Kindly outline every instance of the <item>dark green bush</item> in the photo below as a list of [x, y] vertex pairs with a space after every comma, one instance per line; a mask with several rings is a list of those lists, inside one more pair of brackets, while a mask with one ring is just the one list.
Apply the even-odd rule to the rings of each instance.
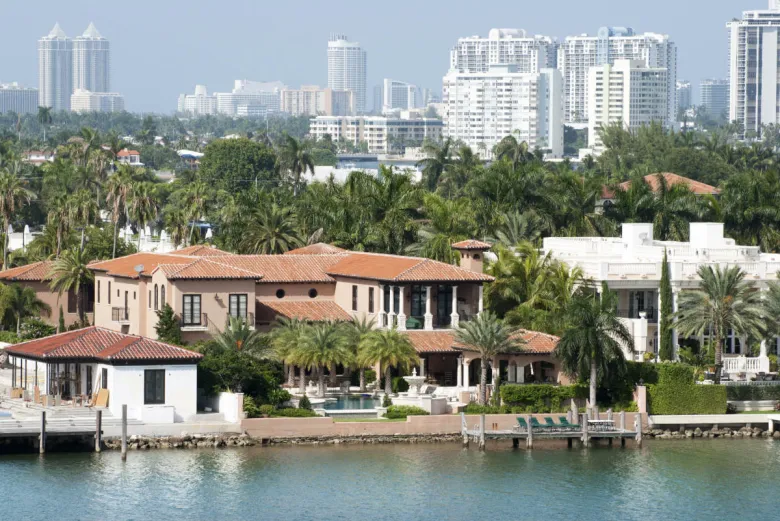
[[287, 402], [291, 399], [291, 395], [286, 389], [276, 388], [272, 389], [268, 392], [268, 401], [272, 406], [278, 407]]
[[409, 384], [402, 377], [398, 376], [392, 378], [392, 392], [395, 393], [407, 392], [409, 388]]
[[[366, 385], [376, 381], [376, 372], [371, 369], [365, 369], [365, 377]], [[359, 371], [353, 371], [350, 375], [350, 386], [359, 386]]]
[[268, 404], [263, 404], [265, 405], [260, 405], [257, 409], [260, 416], [271, 416], [274, 412], [276, 408], [272, 405]]
[[313, 411], [308, 409], [294, 408], [283, 408], [279, 409], [274, 409], [271, 413], [271, 417], [311, 417], [315, 417], [318, 415]]
[[303, 395], [300, 399], [298, 404], [298, 408], [300, 409], [304, 409], [313, 410], [312, 405], [309, 399], [306, 395]]
[[387, 410], [385, 417], [389, 419], [402, 419], [408, 416], [422, 416], [429, 415], [429, 413], [423, 409], [415, 406], [390, 406]]
[[516, 409], [531, 412], [546, 413], [567, 411], [569, 407], [569, 400], [580, 397], [584, 397], [587, 390], [583, 385], [561, 386], [547, 385], [543, 384], [537, 385], [516, 385], [508, 384], [501, 387], [500, 393], [503, 404], [511, 409]]
[[15, 344], [20, 342], [20, 338], [16, 336], [15, 332], [9, 331], [0, 331], [0, 342], [11, 344]]
[[391, 405], [392, 407], [392, 401], [388, 395], [384, 395], [382, 403], [382, 407], [387, 408], [389, 408]]
[[726, 414], [727, 396], [726, 387], [718, 385], [697, 385], [694, 380], [694, 367], [677, 363], [675, 364], [657, 364], [658, 383], [647, 386], [648, 396], [648, 409], [651, 414], [665, 414], [669, 415], [682, 414]]
[[730, 386], [726, 386], [728, 401], [748, 401], [771, 400], [780, 400], [780, 382], [777, 382], [777, 385], [761, 386], [750, 385]]
[[464, 409], [465, 414], [495, 414], [506, 413], [510, 412], [510, 407], [500, 407], [488, 405], [481, 405], [474, 402], [470, 402]]

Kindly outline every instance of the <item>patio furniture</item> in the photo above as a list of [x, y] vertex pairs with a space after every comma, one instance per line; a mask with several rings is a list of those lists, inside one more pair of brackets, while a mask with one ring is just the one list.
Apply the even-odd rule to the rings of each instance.
[[518, 425], [514, 427], [518, 430], [523, 430], [527, 431], [528, 429], [528, 425], [525, 419], [521, 417], [516, 417]]
[[536, 417], [531, 417], [531, 426], [535, 429], [545, 430], [549, 430], [549, 426], [547, 425], [542, 425], [538, 420]]
[[560, 416], [559, 418], [559, 422], [562, 427], [568, 430], [577, 430], [581, 427], [577, 424], [570, 424], [565, 416]]
[[561, 426], [555, 423], [552, 417], [544, 417], [544, 420], [546, 425], [545, 426], [551, 430], [560, 430]]
[[607, 431], [614, 430], [614, 420], [588, 420], [588, 425], [590, 430], [597, 432], [602, 432]]

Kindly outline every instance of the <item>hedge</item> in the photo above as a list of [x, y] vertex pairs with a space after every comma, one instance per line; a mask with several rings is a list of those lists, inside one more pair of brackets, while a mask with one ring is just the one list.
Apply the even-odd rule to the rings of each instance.
[[759, 386], [754, 385], [726, 386], [727, 394], [728, 401], [749, 401], [772, 400], [780, 400], [780, 382], [777, 382], [777, 385]]
[[389, 419], [402, 419], [408, 416], [421, 416], [430, 415], [427, 411], [419, 407], [413, 406], [389, 406], [387, 410], [385, 417]]
[[541, 413], [564, 412], [569, 408], [568, 401], [574, 398], [581, 398], [587, 396], [587, 387], [582, 385], [563, 386], [545, 385], [515, 385], [507, 384], [500, 387], [501, 403], [510, 408], [514, 413], [516, 409], [520, 412], [537, 412]]
[[392, 392], [396, 394], [399, 393], [406, 392], [409, 390], [409, 386], [408, 382], [401, 377], [397, 376], [392, 378]]
[[676, 363], [674, 364], [657, 364], [658, 384], [647, 385], [648, 397], [648, 407], [650, 414], [662, 415], [697, 414], [726, 414], [727, 394], [725, 386], [715, 385], [697, 385], [694, 380], [694, 367], [683, 364]]

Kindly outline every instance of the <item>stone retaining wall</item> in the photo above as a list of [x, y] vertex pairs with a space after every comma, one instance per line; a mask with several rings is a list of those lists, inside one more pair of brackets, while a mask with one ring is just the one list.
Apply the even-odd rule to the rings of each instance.
[[696, 429], [673, 430], [651, 429], [646, 433], [647, 437], [655, 439], [718, 438], [739, 438], [743, 439], [754, 438], [771, 438], [780, 440], [780, 431], [776, 431], [772, 434], [767, 430], [762, 429], [758, 427], [733, 428], [725, 427], [721, 429], [716, 428], [708, 429], [694, 428]]
[[[245, 434], [238, 435], [208, 434], [184, 434], [180, 436], [141, 436], [135, 435], [128, 437], [128, 450], [173, 449], [216, 448], [235, 446], [253, 446], [257, 444], [256, 440]], [[121, 438], [104, 438], [103, 443], [105, 449], [112, 450], [121, 450]]]

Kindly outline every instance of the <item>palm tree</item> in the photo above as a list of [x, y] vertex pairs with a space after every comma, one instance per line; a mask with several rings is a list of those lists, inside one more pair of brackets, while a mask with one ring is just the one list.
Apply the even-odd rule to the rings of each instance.
[[16, 320], [16, 333], [19, 337], [21, 323], [24, 318], [38, 316], [43, 313], [47, 314], [51, 313], [51, 307], [37, 297], [36, 291], [32, 287], [16, 284], [12, 284], [9, 288], [7, 305], [10, 311]]
[[392, 392], [392, 378], [391, 369], [394, 367], [401, 370], [406, 370], [419, 364], [419, 357], [408, 336], [393, 329], [387, 330], [376, 330], [366, 335], [360, 343], [359, 352], [359, 365], [366, 366], [378, 364], [380, 368], [380, 374], [384, 372], [385, 380], [385, 394], [389, 396]]
[[[481, 360], [480, 383], [480, 394], [479, 403], [485, 405], [487, 401], [487, 371], [488, 363], [499, 354], [508, 354], [520, 352], [524, 343], [512, 328], [499, 319], [492, 312], [483, 312], [474, 320], [460, 324], [455, 333], [455, 340], [467, 350], [477, 352]], [[498, 371], [499, 367], [494, 367], [494, 371]]]
[[25, 204], [36, 198], [35, 194], [30, 190], [25, 187], [23, 181], [16, 175], [11, 172], [6, 168], [0, 171], [0, 215], [2, 215], [4, 229], [3, 230], [4, 241], [3, 248], [3, 269], [7, 269], [8, 255], [8, 248], [9, 236], [8, 231], [11, 219], [15, 212]]
[[452, 167], [453, 163], [452, 155], [453, 141], [448, 137], [443, 143], [439, 144], [432, 142], [425, 142], [422, 147], [422, 152], [427, 156], [416, 163], [416, 167], [422, 167], [422, 172], [425, 185], [429, 191], [435, 191], [443, 175]]
[[262, 254], [279, 254], [304, 245], [297, 232], [293, 208], [281, 208], [275, 203], [270, 206], [260, 207], [255, 210], [247, 225], [240, 245], [241, 253]]
[[505, 137], [495, 146], [494, 153], [495, 157], [499, 160], [509, 160], [513, 170], [517, 170], [519, 165], [532, 160], [534, 156], [529, 151], [529, 144], [525, 141], [519, 141], [513, 134]]
[[596, 390], [599, 374], [603, 377], [607, 371], [610, 363], [625, 364], [624, 349], [633, 353], [633, 338], [624, 324], [617, 316], [617, 295], [603, 284], [600, 296], [595, 293], [574, 298], [566, 313], [568, 326], [555, 349], [554, 356], [561, 361], [562, 368], [567, 374], [581, 376], [589, 374], [590, 384], [589, 400], [592, 407], [596, 405]]
[[300, 342], [293, 355], [291, 361], [300, 367], [311, 370], [317, 369], [318, 379], [318, 397], [324, 397], [326, 389], [325, 384], [325, 368], [331, 368], [332, 373], [337, 365], [349, 365], [352, 361], [352, 354], [348, 344], [348, 339], [340, 325], [332, 322], [327, 322], [309, 326], [301, 337]]
[[127, 203], [133, 187], [132, 173], [126, 165], [122, 165], [114, 175], [110, 177], [106, 185], [107, 195], [106, 202], [112, 207], [112, 220], [114, 225], [112, 258], [116, 258], [116, 247], [119, 218], [121, 213], [127, 213]]
[[359, 380], [360, 392], [366, 392], [366, 372], [367, 366], [363, 364], [360, 355], [360, 345], [365, 338], [375, 330], [375, 320], [372, 318], [370, 319], [365, 316], [360, 319], [354, 318], [347, 332], [350, 338], [350, 342], [355, 358], [356, 364], [359, 370]]
[[258, 359], [267, 359], [272, 353], [271, 345], [267, 336], [254, 328], [241, 317], [236, 317], [230, 316], [227, 321], [225, 329], [213, 338], [214, 346], [225, 352], [234, 351], [239, 351], [250, 355]]
[[753, 285], [745, 282], [745, 273], [737, 266], [722, 269], [719, 265], [714, 268], [710, 266], [701, 266], [697, 272], [701, 280], [698, 288], [681, 292], [679, 297], [676, 328], [682, 336], [699, 336], [709, 332], [715, 346], [716, 379], [719, 379], [723, 353], [723, 341], [727, 336], [728, 331], [732, 330], [736, 335], [745, 335], [755, 339], [762, 339], [770, 320], [762, 303], [760, 294]]
[[155, 187], [150, 181], [134, 184], [131, 194], [128, 210], [131, 217], [136, 223], [139, 229], [139, 250], [140, 248], [140, 238], [141, 232], [149, 222], [157, 218], [159, 209], [158, 200], [155, 191]]
[[188, 221], [186, 212], [177, 206], [165, 208], [164, 219], [165, 227], [169, 234], [170, 239], [176, 249], [185, 242], [188, 231]]
[[185, 189], [185, 206], [187, 211], [188, 217], [191, 221], [191, 226], [189, 234], [189, 242], [192, 243], [195, 225], [197, 220], [205, 213], [207, 205], [208, 197], [211, 191], [208, 185], [199, 180], [188, 185]]
[[86, 286], [94, 281], [94, 274], [88, 267], [89, 262], [81, 248], [73, 248], [63, 253], [60, 257], [53, 262], [48, 276], [51, 278], [50, 286], [51, 290], [57, 291], [60, 298], [64, 292], [72, 291], [76, 296], [77, 313], [81, 322], [85, 322], [84, 290]]
[[297, 196], [301, 177], [309, 170], [314, 175], [314, 164], [307, 144], [300, 142], [291, 136], [285, 134], [285, 141], [281, 153], [281, 160], [283, 167], [289, 170], [293, 177], [294, 187], [294, 192]]
[[[271, 343], [275, 351], [277, 358], [285, 362], [288, 367], [288, 385], [291, 389], [294, 385], [294, 379], [295, 367], [292, 361], [297, 348], [300, 342], [301, 337], [307, 326], [305, 321], [295, 318], [290, 318], [279, 316], [271, 332]], [[305, 393], [305, 377], [303, 368], [301, 368], [300, 383], [301, 392]]]
[[46, 142], [46, 130], [48, 126], [52, 123], [52, 116], [51, 111], [52, 111], [51, 107], [39, 106], [37, 116], [38, 123], [42, 126], [43, 130], [43, 141]]

